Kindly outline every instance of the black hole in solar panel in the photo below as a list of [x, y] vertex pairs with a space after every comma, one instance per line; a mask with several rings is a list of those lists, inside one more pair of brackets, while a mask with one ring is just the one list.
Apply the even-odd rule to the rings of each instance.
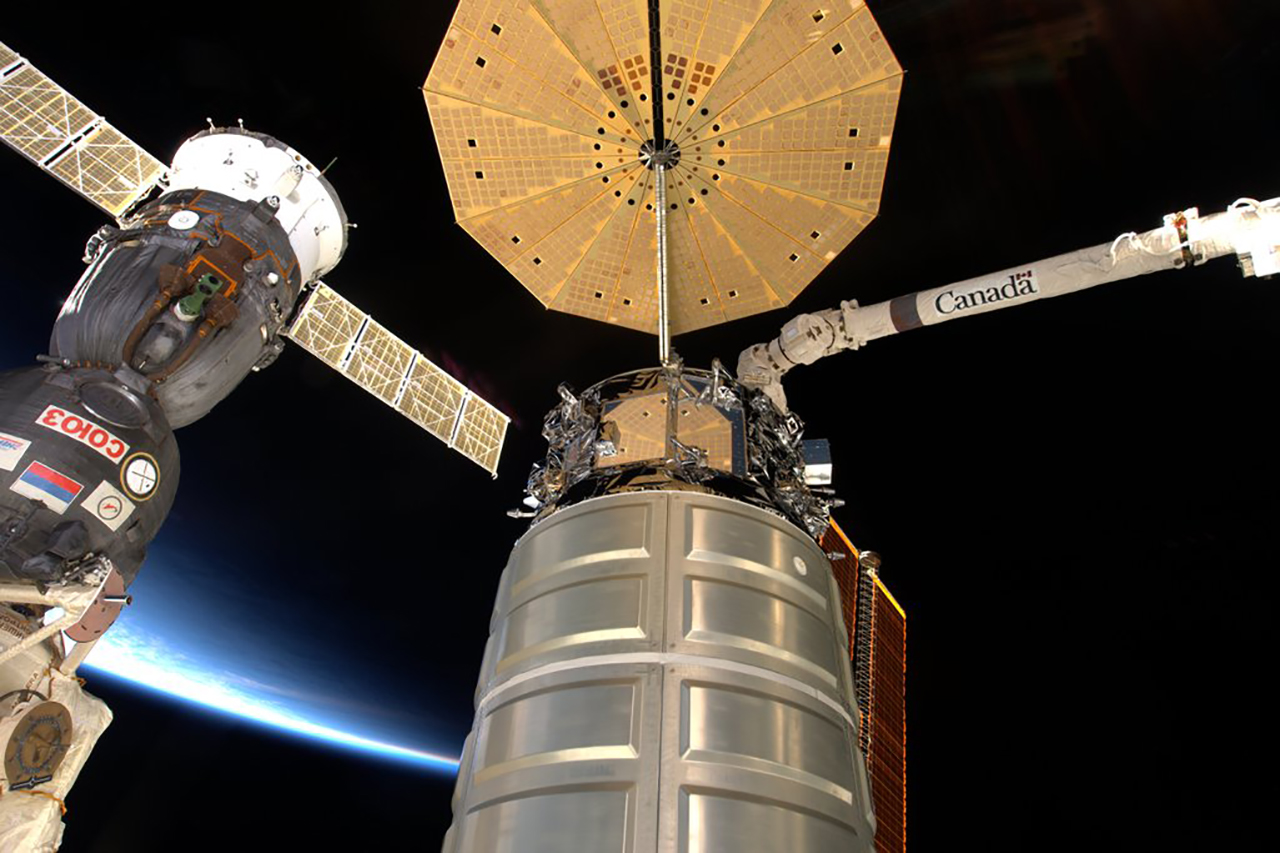
[[674, 100], [676, 95], [672, 92], [668, 92], [670, 93], [667, 93], [667, 99], [670, 100]]
[[632, 304], [632, 300], [629, 298], [625, 298], [621, 301], [623, 301], [624, 306], [629, 306]]
[[793, 253], [789, 256], [789, 260], [793, 262], [797, 261], [798, 259], [798, 255]]
[[702, 297], [699, 302], [703, 305], [708, 305], [710, 304], [710, 300], [706, 297]]
[[678, 204], [676, 203], [672, 203], [671, 205], [671, 209], [673, 210], [677, 210], [678, 208]]
[[693, 98], [689, 98], [687, 101], [687, 105], [692, 107], [693, 106], [695, 102]]
[[651, 211], [653, 208], [651, 203], [646, 203], [645, 207], [646, 209]]
[[691, 196], [688, 200], [688, 204], [692, 205], [696, 203], [696, 199], [692, 197]]
[[722, 166], [726, 165], [726, 161], [727, 160], [721, 159], [719, 160], [718, 161], [718, 166]]
[[595, 151], [596, 150], [601, 150], [601, 145], [597, 142], [594, 146]]
[[467, 141], [468, 147], [474, 148], [477, 147], [477, 139], [468, 139]]
[[502, 31], [502, 27], [495, 23], [491, 27], [491, 32], [496, 35], [500, 35]]
[[720, 147], [724, 147], [726, 144], [725, 140], [719, 140], [717, 144], [719, 148]]
[[606, 176], [602, 178], [602, 182], [606, 184], [610, 182], [610, 177]]
[[616, 118], [616, 112], [611, 110], [608, 112], [608, 116], [611, 120], [612, 119]]
[[636, 203], [634, 199], [628, 199], [628, 205], [633, 205]]
[[602, 299], [603, 297], [603, 292], [597, 291], [593, 293], [596, 299]]
[[513, 235], [511, 239], [513, 243], [514, 244], [518, 244], [521, 242], [521, 238], [517, 235]]
[[622, 194], [620, 190], [616, 190], [614, 194], [616, 198], [617, 197], [621, 197]]
[[717, 133], [720, 129], [720, 125], [716, 124], [712, 125], [712, 130]]
[[639, 100], [643, 102], [647, 100], [647, 96], [644, 92], [639, 95]]
[[738, 295], [738, 291], [734, 290], [730, 290], [728, 294], [730, 298], [736, 298]]
[[709, 190], [705, 188], [701, 190], [701, 195], [705, 196], [709, 194]]
[[846, 162], [844, 165], [844, 170], [849, 171], [853, 169], [853, 162]]
[[603, 168], [603, 166], [602, 162], [597, 162], [595, 165], [597, 169]]
[[709, 109], [705, 108], [702, 108], [701, 113], [701, 115], [705, 116], [709, 115]]
[[601, 127], [597, 129], [597, 133], [602, 136], [605, 132], [605, 128]]
[[477, 179], [484, 179], [484, 173], [481, 171], [476, 171], [474, 174]]
[[815, 230], [811, 232], [811, 238], [817, 240], [820, 236], [820, 232], [819, 232]]
[[855, 127], [849, 128], [849, 137], [854, 138], [858, 137], [859, 133], [859, 129]]
[[841, 43], [837, 43], [832, 46], [832, 50], [833, 54], [838, 55], [843, 52], [844, 49]]
[[627, 100], [623, 100], [620, 102], [620, 106], [625, 109], [629, 107], [629, 103]]
[[825, 13], [820, 10], [813, 13], [812, 17], [815, 23], [821, 22], [825, 17]]
[[543, 262], [542, 261], [540, 257], [534, 257], [533, 261], [535, 265], [539, 265]]
[[713, 180], [718, 181], [720, 180], [720, 175], [718, 174], [713, 174]]
[[475, 61], [477, 66], [484, 68], [487, 63], [485, 59], [481, 56], [477, 56]]

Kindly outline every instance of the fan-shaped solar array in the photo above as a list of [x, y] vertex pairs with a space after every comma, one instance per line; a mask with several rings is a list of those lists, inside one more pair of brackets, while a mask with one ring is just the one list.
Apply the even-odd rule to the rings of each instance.
[[679, 148], [679, 160], [666, 171], [672, 331], [678, 334], [786, 305], [870, 222], [878, 209], [903, 73], [864, 2], [855, 0], [462, 0], [423, 88], [459, 223], [547, 307], [648, 332], [657, 332], [655, 173], [640, 156], [646, 141], [669, 141]]

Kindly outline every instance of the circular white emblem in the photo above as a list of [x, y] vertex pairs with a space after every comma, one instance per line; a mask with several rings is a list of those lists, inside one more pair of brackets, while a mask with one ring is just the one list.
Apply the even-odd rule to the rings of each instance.
[[199, 214], [190, 210], [180, 210], [172, 215], [169, 219], [167, 224], [172, 228], [179, 230], [187, 230], [198, 224], [200, 220]]
[[149, 499], [159, 482], [160, 477], [158, 465], [155, 460], [150, 454], [140, 452], [132, 455], [125, 463], [122, 470], [121, 479], [122, 484], [130, 497], [141, 501]]
[[795, 556], [793, 559], [793, 564], [797, 572], [802, 576], [807, 575], [807, 563], [799, 556]]

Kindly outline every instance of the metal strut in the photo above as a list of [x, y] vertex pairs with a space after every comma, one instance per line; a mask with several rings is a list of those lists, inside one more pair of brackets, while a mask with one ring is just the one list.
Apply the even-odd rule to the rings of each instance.
[[668, 272], [667, 253], [667, 210], [665, 176], [666, 166], [660, 161], [655, 165], [656, 185], [656, 220], [658, 255], [658, 292], [659, 300], [658, 323], [660, 364], [665, 367], [670, 366], [671, 359]]

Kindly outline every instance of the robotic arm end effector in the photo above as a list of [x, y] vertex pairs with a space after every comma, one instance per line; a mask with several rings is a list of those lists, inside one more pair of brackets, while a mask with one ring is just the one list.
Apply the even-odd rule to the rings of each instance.
[[737, 368], [737, 378], [743, 384], [761, 389], [783, 413], [787, 412], [786, 398], [781, 383], [782, 378], [793, 366], [811, 364], [823, 357], [845, 349], [858, 349], [859, 341], [847, 332], [853, 327], [848, 318], [858, 306], [855, 301], [847, 301], [839, 308], [816, 313], [798, 315], [786, 324], [778, 337], [766, 344], [757, 344], [740, 353]]

